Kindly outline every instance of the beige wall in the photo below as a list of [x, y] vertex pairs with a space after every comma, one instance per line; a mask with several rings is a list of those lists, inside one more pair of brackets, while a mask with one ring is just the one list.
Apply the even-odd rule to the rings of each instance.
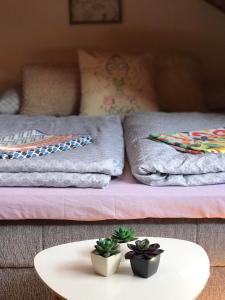
[[205, 64], [206, 74], [210, 80], [225, 80], [225, 15], [210, 6], [202, 0], [123, 0], [124, 8], [124, 23], [114, 25], [68, 25], [68, 0], [0, 0], [0, 89], [20, 82], [20, 71], [22, 66], [27, 63], [70, 63], [75, 60], [75, 47], [101, 48], [108, 49], [113, 48], [127, 50], [136, 50], [141, 51], [152, 50], [156, 51], [164, 49], [189, 49], [201, 56]]

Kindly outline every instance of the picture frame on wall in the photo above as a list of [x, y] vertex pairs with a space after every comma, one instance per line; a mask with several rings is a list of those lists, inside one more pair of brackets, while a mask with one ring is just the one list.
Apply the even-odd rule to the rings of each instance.
[[70, 24], [103, 24], [122, 23], [122, 0], [69, 0], [69, 12]]

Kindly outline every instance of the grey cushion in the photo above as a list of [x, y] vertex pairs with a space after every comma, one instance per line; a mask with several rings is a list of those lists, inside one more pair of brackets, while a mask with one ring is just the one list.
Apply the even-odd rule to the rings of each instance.
[[[86, 223], [79, 223], [75, 226], [73, 223], [65, 225], [60, 224], [56, 225], [49, 225], [43, 227], [43, 239], [45, 248], [53, 246], [59, 244], [71, 242], [78, 240], [90, 239], [102, 237], [110, 236], [115, 228], [120, 224], [122, 224], [117, 221], [110, 221], [105, 222], [93, 222], [91, 226]], [[125, 221], [121, 223], [134, 228], [138, 236], [156, 236], [176, 238], [185, 239], [192, 241], [196, 241], [196, 224], [187, 223], [167, 221], [163, 221], [162, 224], [158, 221], [147, 220], [143, 221], [134, 220], [132, 221]]]
[[33, 259], [36, 254], [43, 249], [42, 244], [42, 226], [28, 225], [8, 224], [2, 225], [1, 223], [0, 228], [0, 267], [33, 267]]
[[52, 298], [50, 292], [48, 289], [41, 281], [36, 274], [33, 268], [21, 269], [16, 269], [10, 268], [12, 269], [0, 269], [0, 299], [3, 300], [53, 300], [53, 296]]
[[0, 114], [15, 114], [19, 111], [20, 101], [20, 96], [18, 90], [14, 88], [12, 88], [3, 92], [3, 93], [0, 97]]
[[211, 265], [216, 266], [225, 266], [225, 225], [224, 221], [220, 221], [222, 222], [217, 222], [216, 224], [208, 223], [200, 223], [198, 227], [197, 236], [197, 243], [201, 245], [206, 251], [210, 259], [211, 263]]
[[147, 220], [116, 221], [94, 222], [90, 223], [86, 222], [59, 222], [55, 221], [49, 222], [42, 221], [36, 222], [0, 222], [0, 267], [32, 267], [34, 255], [43, 249], [59, 244], [75, 241], [106, 236], [110, 236], [114, 228], [121, 224], [125, 224], [134, 228], [139, 236], [159, 236], [184, 239], [199, 243], [206, 251], [210, 258], [211, 266], [225, 266], [225, 241], [224, 237], [225, 221], [204, 221], [170, 220], [149, 219]]

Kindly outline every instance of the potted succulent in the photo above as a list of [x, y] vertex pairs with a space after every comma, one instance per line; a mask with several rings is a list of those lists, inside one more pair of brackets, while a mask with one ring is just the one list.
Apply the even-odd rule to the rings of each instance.
[[96, 249], [91, 252], [91, 258], [93, 267], [96, 273], [97, 273], [104, 276], [109, 276], [116, 272], [118, 269], [121, 259], [121, 255], [117, 241], [110, 238], [100, 238], [96, 243], [95, 248]]
[[127, 245], [128, 242], [131, 242], [137, 239], [135, 236], [135, 232], [132, 229], [125, 226], [122, 226], [117, 229], [115, 229], [112, 235], [112, 239], [116, 240], [120, 245], [120, 251], [122, 255], [122, 261], [125, 261], [125, 255], [128, 250]]
[[130, 250], [131, 248], [131, 251], [127, 252], [125, 256], [126, 259], [130, 259], [130, 262], [133, 273], [138, 276], [146, 278], [150, 277], [152, 275], [157, 272], [159, 264], [160, 258], [160, 254], [165, 251], [161, 249], [159, 249], [160, 245], [156, 243], [151, 245], [148, 239], [143, 239], [145, 240], [138, 240], [133, 244], [129, 244], [127, 245]]

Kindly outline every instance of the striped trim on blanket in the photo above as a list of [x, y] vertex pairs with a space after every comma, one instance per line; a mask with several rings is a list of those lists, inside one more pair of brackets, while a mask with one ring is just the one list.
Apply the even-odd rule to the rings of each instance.
[[39, 157], [54, 153], [68, 151], [92, 143], [92, 137], [89, 135], [80, 135], [56, 136], [52, 136], [46, 135], [35, 130], [35, 131], [26, 132], [14, 135], [14, 136], [0, 138], [0, 159], [19, 159]]

